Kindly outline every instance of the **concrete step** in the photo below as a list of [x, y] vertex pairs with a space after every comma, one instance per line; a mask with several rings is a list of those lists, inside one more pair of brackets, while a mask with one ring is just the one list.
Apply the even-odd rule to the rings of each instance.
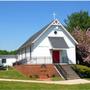
[[80, 79], [80, 78], [76, 73], [71, 67], [70, 65], [61, 65], [62, 68], [66, 71], [68, 75], [67, 79]]
[[70, 65], [62, 65], [59, 64], [55, 65], [58, 70], [64, 78], [69, 80], [70, 79], [80, 79], [80, 78], [76, 73], [71, 67]]

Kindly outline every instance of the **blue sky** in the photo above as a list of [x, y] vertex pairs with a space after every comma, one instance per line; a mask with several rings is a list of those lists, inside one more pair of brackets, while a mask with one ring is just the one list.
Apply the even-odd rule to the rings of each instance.
[[66, 16], [69, 15], [74, 12], [79, 12], [77, 11], [83, 10], [88, 11], [90, 15], [90, 3], [89, 1], [85, 2], [78, 1], [72, 2], [68, 1], [60, 2], [62, 1], [55, 2], [57, 1], [50, 1], [44, 2], [38, 1], [30, 2], [32, 1], [25, 2], [27, 1], [22, 2], [16, 1], [18, 2], [1, 2], [0, 0], [0, 49], [5, 50], [13, 50], [17, 49], [32, 35], [36, 32], [38, 31], [44, 26], [53, 20], [53, 12], [57, 13], [56, 14], [56, 18], [57, 18], [62, 22], [60, 23], [64, 24], [64, 20], [68, 17]]

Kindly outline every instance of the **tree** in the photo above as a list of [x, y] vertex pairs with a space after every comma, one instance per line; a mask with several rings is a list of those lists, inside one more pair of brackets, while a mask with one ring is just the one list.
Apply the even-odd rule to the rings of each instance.
[[4, 50], [0, 50], [0, 55], [7, 55], [8, 53], [8, 51]]
[[0, 55], [15, 55], [17, 51], [16, 50], [12, 51], [2, 50], [0, 50]]
[[88, 13], [89, 12], [83, 11], [78, 12], [72, 13], [70, 16], [69, 15], [65, 21], [66, 26], [67, 30], [69, 30], [71, 33], [74, 29], [74, 28], [78, 27], [79, 28], [82, 30], [87, 30], [90, 26], [90, 17]]
[[89, 35], [90, 31], [89, 30], [85, 31], [86, 30], [83, 31], [77, 27], [78, 28], [74, 28], [74, 31], [73, 29], [72, 34], [76, 40], [77, 40], [79, 44], [77, 46], [77, 54], [76, 52], [77, 56], [77, 60], [81, 61], [80, 62], [81, 65], [84, 61], [85, 62], [90, 63], [90, 33]]

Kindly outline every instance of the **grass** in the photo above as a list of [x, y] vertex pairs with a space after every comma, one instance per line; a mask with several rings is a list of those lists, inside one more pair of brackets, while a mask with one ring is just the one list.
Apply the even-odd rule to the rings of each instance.
[[9, 70], [0, 70], [0, 78], [11, 79], [29, 79], [29, 78], [25, 76], [21, 73], [15, 70], [15, 68], [10, 68], [9, 66]]
[[0, 90], [90, 90], [90, 84], [85, 84], [71, 85], [63, 85], [49, 84], [42, 84], [36, 83], [38, 84], [34, 83], [28, 83], [14, 82], [5, 82], [1, 81], [3, 82], [0, 81]]
[[85, 78], [83, 79], [90, 80], [90, 78]]
[[50, 79], [53, 81], [59, 81], [63, 80], [61, 77], [57, 76], [53, 77]]
[[[7, 70], [0, 70], [0, 78], [9, 79], [22, 79], [26, 80], [24, 79], [28, 80], [26, 79], [33, 80], [37, 80], [38, 78], [38, 76], [36, 75], [28, 77], [24, 75], [18, 71], [14, 68], [13, 67], [9, 67], [9, 69]], [[53, 81], [57, 81], [62, 80], [62, 78], [55, 76], [50, 79]]]

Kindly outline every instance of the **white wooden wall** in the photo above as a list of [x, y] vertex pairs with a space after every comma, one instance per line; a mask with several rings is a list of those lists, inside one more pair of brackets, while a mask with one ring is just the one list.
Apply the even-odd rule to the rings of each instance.
[[[69, 47], [70, 48], [66, 49], [67, 55], [69, 60], [70, 60], [74, 63], [72, 64], [76, 64], [76, 56], [75, 43], [74, 44], [70, 38], [69, 38], [67, 34], [63, 29], [59, 27], [59, 28], [56, 26], [57, 27], [53, 26], [45, 32], [34, 44], [32, 47], [32, 52], [31, 53], [32, 57], [51, 57], [52, 59], [52, 52], [51, 54], [50, 49], [52, 49], [52, 47], [48, 38], [49, 37], [63, 37]], [[30, 47], [27, 47], [26, 50], [26, 57], [29, 58], [30, 58]], [[22, 56], [23, 58], [22, 59], [26, 58], [25, 57], [25, 50], [26, 49], [22, 50], [21, 54], [20, 54], [19, 58], [20, 60]], [[45, 62], [43, 60], [39, 60], [38, 59], [37, 64], [40, 64]], [[50, 59], [51, 60], [47, 60], [46, 62], [52, 64], [52, 60]], [[37, 63], [34, 61], [34, 60], [30, 62], [33, 64]], [[57, 34], [54, 34], [54, 31], [57, 31]]]
[[6, 59], [6, 63], [4, 63], [4, 66], [7, 66], [5, 65], [9, 66], [13, 66], [13, 62], [14, 64], [16, 62], [16, 58], [0, 58], [0, 64], [2, 64], [2, 59]]

